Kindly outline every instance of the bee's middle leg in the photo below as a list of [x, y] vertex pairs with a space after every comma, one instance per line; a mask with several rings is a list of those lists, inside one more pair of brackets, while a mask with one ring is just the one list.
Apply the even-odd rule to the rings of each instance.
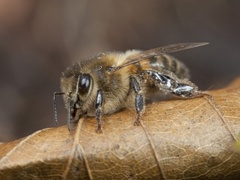
[[99, 133], [103, 132], [102, 131], [102, 123], [101, 119], [102, 115], [102, 111], [103, 95], [102, 90], [98, 90], [97, 93], [95, 104], [95, 114], [97, 122], [97, 130], [95, 130]]
[[145, 103], [144, 98], [142, 93], [142, 89], [140, 83], [138, 82], [136, 77], [132, 76], [130, 78], [131, 86], [135, 93], [136, 94], [135, 99], [135, 107], [137, 114], [137, 118], [134, 124], [135, 125], [140, 125], [140, 120], [144, 110]]

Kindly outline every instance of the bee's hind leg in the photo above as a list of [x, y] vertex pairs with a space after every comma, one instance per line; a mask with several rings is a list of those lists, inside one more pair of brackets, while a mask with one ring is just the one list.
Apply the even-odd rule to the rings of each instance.
[[141, 75], [143, 79], [147, 79], [151, 81], [156, 85], [154, 86], [160, 87], [158, 88], [166, 93], [169, 93], [177, 97], [184, 98], [192, 98], [204, 96], [209, 96], [206, 92], [200, 91], [196, 85], [187, 79], [179, 79], [175, 74], [171, 72], [166, 70], [162, 73], [155, 71], [149, 70], [145, 70], [147, 71], [142, 71]]
[[134, 124], [135, 125], [140, 125], [140, 120], [144, 110], [145, 102], [143, 95], [142, 89], [139, 82], [138, 82], [136, 77], [132, 76], [130, 77], [131, 87], [134, 91], [136, 95], [135, 98], [135, 106], [137, 114], [137, 118]]

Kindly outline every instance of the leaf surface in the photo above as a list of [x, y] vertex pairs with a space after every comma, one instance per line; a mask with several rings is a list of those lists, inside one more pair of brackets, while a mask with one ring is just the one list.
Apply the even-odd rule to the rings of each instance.
[[145, 178], [152, 179], [235, 179], [240, 176], [240, 154], [232, 148], [237, 142], [240, 130], [240, 78], [229, 86], [223, 89], [208, 92], [213, 96], [213, 100], [207, 97], [185, 100], [175, 100], [163, 101], [147, 105], [140, 127], [133, 125], [136, 116], [134, 110], [126, 110], [104, 117], [103, 133], [99, 134], [95, 132], [96, 126], [95, 118], [80, 119], [74, 131], [69, 132], [66, 126], [40, 130], [27, 137], [14, 141], [6, 143], [0, 143], [0, 179], [40, 179], [42, 178], [61, 179], [141, 179]]

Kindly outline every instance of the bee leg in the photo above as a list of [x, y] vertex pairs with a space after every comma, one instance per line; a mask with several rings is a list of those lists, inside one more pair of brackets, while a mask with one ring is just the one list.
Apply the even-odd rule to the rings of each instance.
[[99, 133], [102, 133], [102, 120], [101, 122], [102, 111], [103, 95], [102, 90], [98, 90], [97, 93], [95, 104], [95, 114], [97, 122], [97, 130], [95, 130]]
[[202, 96], [207, 95], [207, 93], [202, 91], [199, 91], [197, 86], [190, 81], [186, 79], [181, 79], [177, 78], [177, 76], [172, 73], [165, 71], [165, 73], [161, 73], [154, 71], [148, 70], [141, 72], [141, 78], [144, 79], [149, 79], [157, 86], [163, 91], [167, 93], [170, 93], [176, 96], [183, 98], [193, 98]]
[[137, 113], [137, 118], [134, 124], [135, 125], [140, 125], [140, 121], [142, 114], [144, 110], [144, 99], [142, 93], [142, 88], [141, 90], [140, 85], [136, 78], [136, 77], [131, 76], [130, 78], [131, 86], [133, 89], [136, 95], [135, 98], [135, 106]]
[[184, 81], [182, 82], [178, 83], [177, 82], [176, 87], [175, 87], [171, 89], [171, 93], [176, 96], [178, 96], [184, 98], [192, 98], [204, 96], [212, 96], [210, 95], [205, 92], [198, 90], [198, 87], [196, 85], [189, 81]]
[[174, 80], [178, 77], [172, 78], [169, 76], [165, 74], [160, 73], [152, 70], [144, 70], [146, 71], [142, 71], [140, 77], [141, 75], [141, 78], [145, 80], [149, 80], [155, 84], [160, 89], [167, 91], [169, 91], [176, 86], [176, 80]]
[[53, 105], [54, 119], [56, 125], [58, 125], [57, 108], [56, 105], [56, 96], [65, 94], [62, 92], [54, 92], [53, 95]]

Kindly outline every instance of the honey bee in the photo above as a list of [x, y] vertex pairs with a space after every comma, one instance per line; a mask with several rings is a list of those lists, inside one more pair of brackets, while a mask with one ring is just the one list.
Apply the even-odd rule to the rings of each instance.
[[63, 99], [68, 113], [68, 130], [72, 129], [72, 122], [77, 122], [81, 116], [95, 116], [97, 123], [97, 132], [102, 132], [102, 115], [111, 114], [123, 108], [135, 108], [137, 117], [134, 124], [138, 126], [145, 108], [145, 103], [147, 95], [157, 91], [163, 94], [170, 94], [182, 98], [193, 98], [203, 96], [205, 92], [198, 90], [198, 87], [189, 80], [189, 72], [187, 67], [181, 62], [175, 58], [166, 54], [206, 45], [209, 43], [180, 43], [161, 47], [145, 51], [135, 50], [129, 50], [124, 53], [114, 52], [101, 53], [87, 60], [75, 63], [64, 71], [60, 80], [61, 82], [61, 92], [55, 92], [53, 98], [54, 114], [55, 122], [57, 125], [56, 96], [59, 95], [63, 95]]

